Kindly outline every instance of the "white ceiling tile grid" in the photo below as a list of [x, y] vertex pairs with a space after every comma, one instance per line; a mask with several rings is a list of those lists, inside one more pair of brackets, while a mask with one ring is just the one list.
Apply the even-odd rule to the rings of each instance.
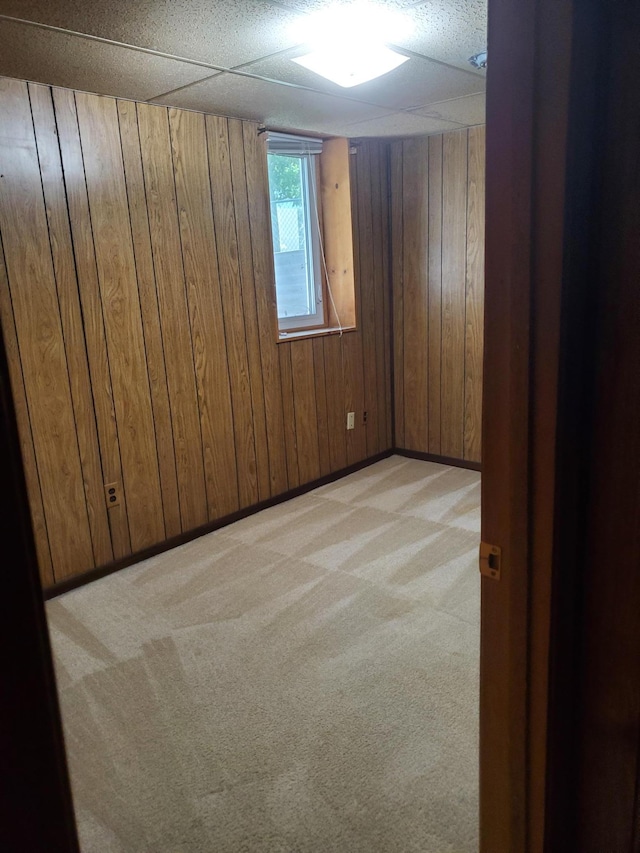
[[0, 19], [0, 75], [98, 93], [144, 101], [156, 95], [163, 86], [167, 89], [186, 85], [212, 74], [211, 70], [175, 60], [130, 50], [119, 46]]
[[[414, 32], [398, 46], [412, 57], [397, 70], [360, 86], [344, 89], [290, 61], [302, 52], [292, 29], [301, 16], [326, 4], [324, 0], [108, 0], [102, 4], [71, 0], [2, 0], [0, 7], [0, 74], [76, 89], [263, 121], [273, 126], [331, 134], [360, 135], [392, 135], [440, 132], [451, 127], [468, 126], [484, 121], [485, 74], [471, 68], [467, 57], [486, 48], [486, 0], [370, 0], [377, 5], [404, 11], [414, 22]], [[38, 26], [7, 20], [7, 15], [33, 22]]]
[[290, 29], [301, 14], [261, 0], [109, 0], [93, 2], [89, 0], [2, 0], [0, 10], [3, 14], [84, 33], [226, 67], [238, 65], [293, 46]]

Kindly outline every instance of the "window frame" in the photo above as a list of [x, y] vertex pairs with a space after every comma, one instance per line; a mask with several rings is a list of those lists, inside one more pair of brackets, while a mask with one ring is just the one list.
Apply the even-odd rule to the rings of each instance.
[[[258, 128], [258, 134], [263, 135], [264, 185], [266, 222], [265, 237], [268, 242], [271, 274], [272, 327], [276, 343], [280, 344], [300, 339], [354, 332], [358, 329], [359, 295], [356, 282], [354, 257], [355, 239], [352, 210], [351, 159], [358, 149], [345, 137], [310, 137]], [[315, 181], [317, 221], [322, 252], [321, 278], [324, 309], [324, 322], [320, 324], [301, 326], [299, 322], [291, 323], [292, 328], [282, 328], [278, 315], [275, 269], [275, 240], [269, 169], [268, 154], [273, 153], [298, 154], [308, 152], [315, 155]]]
[[[305, 256], [307, 260], [307, 292], [313, 295], [315, 312], [307, 314], [300, 314], [280, 317], [278, 305], [278, 282], [275, 274], [276, 314], [279, 334], [287, 334], [292, 332], [322, 329], [327, 323], [324, 274], [322, 268], [322, 239], [320, 219], [320, 207], [318, 187], [318, 155], [309, 152], [289, 153], [267, 150], [267, 156], [291, 157], [300, 160], [301, 164], [300, 174], [304, 217]], [[272, 251], [274, 258], [274, 274], [276, 269], [275, 257], [277, 253], [273, 244], [273, 229], [272, 232]], [[269, 180], [269, 193], [270, 209], [274, 201], [271, 196], [271, 184]]]

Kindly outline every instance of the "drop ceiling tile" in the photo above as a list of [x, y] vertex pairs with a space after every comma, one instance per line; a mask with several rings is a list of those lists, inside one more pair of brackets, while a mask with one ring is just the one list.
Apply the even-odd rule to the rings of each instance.
[[346, 129], [344, 135], [354, 138], [367, 136], [380, 137], [401, 137], [441, 133], [451, 130], [460, 129], [461, 125], [435, 118], [420, 116], [415, 113], [395, 112], [384, 116], [351, 124]]
[[230, 67], [296, 45], [288, 30], [299, 16], [295, 11], [279, 7], [263, 0], [147, 0], [46, 0], [2, 0], [1, 10], [4, 14], [148, 48], [226, 67]]
[[443, 102], [429, 104], [413, 112], [413, 114], [428, 117], [443, 119], [449, 121], [454, 121], [466, 126], [485, 124], [485, 109], [486, 95], [482, 93]]
[[477, 75], [418, 58], [411, 58], [403, 65], [375, 80], [346, 89], [314, 73], [292, 61], [292, 55], [301, 55], [298, 49], [284, 56], [273, 57], [254, 63], [247, 69], [253, 74], [305, 86], [334, 95], [357, 99], [392, 109], [404, 109], [484, 91], [485, 81]]
[[182, 86], [214, 73], [209, 69], [108, 44], [0, 19], [0, 75], [92, 92], [140, 100], [146, 100], [172, 88]]
[[218, 114], [262, 121], [269, 126], [327, 133], [341, 133], [344, 126], [349, 123], [383, 115], [388, 111], [382, 108], [324, 94], [225, 72], [209, 80], [194, 84], [179, 92], [158, 98], [155, 102], [167, 105]]
[[487, 48], [487, 0], [428, 0], [422, 4], [411, 8], [410, 15], [415, 25], [414, 33], [401, 41], [400, 46], [449, 64], [468, 69], [482, 78], [485, 71], [475, 70], [468, 63], [468, 58]]

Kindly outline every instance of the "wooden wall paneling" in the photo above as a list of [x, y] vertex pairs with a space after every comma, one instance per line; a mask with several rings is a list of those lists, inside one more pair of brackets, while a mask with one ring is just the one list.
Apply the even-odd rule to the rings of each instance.
[[448, 132], [443, 137], [442, 304], [441, 454], [456, 458], [464, 458], [464, 397], [465, 313], [467, 182], [467, 152], [468, 130]]
[[441, 454], [441, 390], [442, 342], [442, 179], [443, 135], [429, 137], [429, 202], [428, 225], [429, 258], [428, 275], [429, 299], [428, 334], [429, 359], [428, 394], [429, 412], [428, 453]]
[[78, 93], [76, 100], [96, 258], [112, 381], [112, 387], [119, 433], [123, 476], [122, 489], [127, 498], [129, 526], [133, 551], [140, 550], [166, 537], [161, 496], [155, 433], [141, 315], [116, 104], [114, 99]]
[[370, 171], [372, 214], [373, 290], [375, 310], [375, 329], [374, 334], [376, 370], [376, 412], [374, 425], [377, 429], [377, 444], [378, 452], [388, 449], [390, 445], [387, 439], [387, 429], [388, 407], [385, 365], [386, 346], [388, 345], [388, 330], [385, 318], [385, 294], [388, 277], [384, 247], [384, 230], [386, 223], [384, 213], [387, 203], [387, 196], [382, 194], [381, 179], [386, 173], [386, 165], [382, 150], [383, 143], [377, 140], [369, 143], [370, 151]]
[[293, 390], [293, 398], [296, 426], [298, 465], [300, 480], [303, 483], [316, 479], [320, 476], [320, 468], [317, 417], [317, 406], [315, 389], [313, 342], [310, 338], [291, 342], [290, 346]]
[[324, 341], [323, 337], [312, 338], [313, 350], [313, 371], [315, 386], [316, 412], [320, 476], [324, 476], [332, 471], [329, 443], [329, 432], [327, 402], [324, 350]]
[[132, 101], [117, 101], [125, 176], [144, 336], [155, 428], [155, 434], [166, 535], [172, 537], [182, 532], [172, 422], [155, 278], [143, 175], [136, 106]]
[[277, 340], [274, 260], [272, 250], [267, 168], [266, 140], [257, 134], [257, 124], [243, 121], [243, 135], [254, 277], [256, 296], [257, 318], [260, 343], [270, 477], [272, 494], [283, 493], [290, 485], [288, 479], [283, 412], [282, 389]]
[[258, 492], [259, 499], [263, 500], [271, 496], [269, 456], [266, 429], [265, 401], [260, 342], [257, 318], [256, 287], [253, 267], [251, 226], [249, 215], [242, 121], [230, 118], [228, 122], [232, 184], [238, 242], [238, 255], [242, 292], [251, 395], [253, 428], [254, 428]]
[[[0, 104], [3, 118], [0, 131], [0, 225], [21, 361], [24, 369], [24, 380], [55, 578], [60, 579], [95, 565], [86, 504], [55, 279], [27, 85], [18, 81], [2, 79], [0, 83]], [[60, 465], [61, 451], [64, 465]]]
[[298, 461], [297, 439], [296, 426], [290, 343], [278, 345], [282, 391], [282, 397], [285, 437], [286, 454], [289, 488], [296, 488], [301, 482]]
[[[102, 304], [99, 291], [95, 254], [74, 94], [70, 90], [53, 88], [52, 91], [70, 222], [89, 366], [104, 480], [108, 483], [122, 481], [120, 446], [112, 392], [110, 368], [107, 353]], [[122, 502], [107, 511], [114, 556], [118, 560], [132, 552], [127, 514], [126, 498], [123, 494]]]
[[343, 348], [343, 336], [333, 335], [323, 338], [323, 345], [326, 395], [327, 405], [327, 426], [328, 430], [330, 466], [331, 470], [339, 470], [347, 466], [346, 419], [347, 408], [344, 383]]
[[207, 502], [200, 422], [188, 306], [186, 296], [179, 225], [177, 214], [174, 176], [167, 110], [157, 106], [137, 104], [137, 112], [153, 255], [172, 418], [182, 529], [188, 530], [207, 522]]
[[45, 587], [54, 584], [54, 577], [43, 503], [27, 403], [13, 311], [2, 246], [0, 240], [0, 318], [10, 373], [12, 394], [19, 432], [22, 460], [27, 488], [41, 584]]
[[405, 448], [415, 450], [421, 450], [428, 446], [428, 284], [427, 280], [428, 256], [428, 138], [420, 137], [405, 140], [403, 144], [403, 173], [402, 196], [405, 209], [403, 220], [402, 244], [403, 258], [403, 308], [405, 427]]
[[467, 197], [466, 278], [465, 343], [464, 459], [479, 462], [481, 457], [482, 383], [483, 351], [484, 259], [485, 138], [485, 127], [475, 127], [468, 130], [468, 186]]
[[204, 116], [198, 113], [171, 109], [169, 115], [186, 284], [189, 304], [202, 437], [209, 520], [237, 511], [239, 507], [238, 480], [234, 439], [232, 406], [217, 258], [217, 251], [210, 190], [207, 143]]
[[392, 288], [393, 342], [394, 353], [393, 364], [393, 378], [394, 390], [393, 401], [395, 446], [403, 448], [405, 444], [404, 411], [404, 274], [403, 225], [404, 206], [403, 199], [403, 142], [399, 140], [390, 144], [389, 151], [389, 171], [391, 186], [391, 211]]
[[[373, 198], [371, 186], [371, 143], [364, 141], [357, 150], [357, 155], [353, 158], [357, 176], [356, 199], [357, 203], [358, 243], [358, 265], [360, 332], [363, 360], [363, 412], [356, 412], [356, 419], [362, 420], [366, 444], [366, 452], [368, 456], [374, 455], [379, 451], [378, 428], [378, 403], [376, 335], [376, 300], [374, 274]], [[367, 422], [364, 424], [364, 411], [367, 411]]]
[[360, 245], [358, 198], [358, 170], [354, 161], [360, 154], [350, 156], [350, 181], [352, 216], [354, 269], [357, 332], [346, 332], [341, 337], [344, 392], [345, 396], [342, 423], [346, 428], [346, 412], [355, 411], [355, 428], [346, 432], [346, 441], [348, 465], [366, 458], [367, 452], [365, 427], [363, 423], [364, 399], [364, 365], [362, 339], [362, 310], [360, 261], [359, 257]]
[[228, 122], [224, 117], [206, 116], [206, 125], [209, 156], [209, 165], [218, 256], [219, 272], [231, 385], [240, 504], [243, 508], [257, 502], [258, 492], [255, 439], [242, 289], [238, 253], [238, 248], [229, 147]]
[[61, 161], [51, 91], [49, 87], [29, 83], [28, 88], [31, 105], [39, 164], [45, 203], [65, 348], [87, 509], [95, 560], [98, 566], [114, 559], [103, 486], [104, 482], [84, 333]]

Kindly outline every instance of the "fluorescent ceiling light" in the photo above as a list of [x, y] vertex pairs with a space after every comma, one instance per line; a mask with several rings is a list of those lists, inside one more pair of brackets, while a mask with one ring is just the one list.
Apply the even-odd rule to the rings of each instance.
[[329, 47], [316, 50], [306, 55], [293, 59], [297, 63], [345, 88], [358, 85], [388, 73], [408, 60], [410, 58], [399, 54], [382, 45], [360, 46], [355, 50]]
[[292, 60], [343, 87], [355, 86], [385, 74], [407, 61], [409, 57], [404, 56], [386, 46], [386, 42], [396, 42], [408, 35], [412, 28], [411, 20], [400, 13], [364, 0], [358, 0], [347, 5], [334, 5], [301, 19], [296, 26], [294, 36], [310, 48], [310, 52]]

